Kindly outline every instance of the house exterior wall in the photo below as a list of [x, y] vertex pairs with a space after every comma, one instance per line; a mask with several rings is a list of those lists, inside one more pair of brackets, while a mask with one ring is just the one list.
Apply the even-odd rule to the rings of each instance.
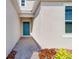
[[[67, 37], [63, 36], [65, 35], [65, 18], [64, 20], [65, 16], [65, 9], [64, 4], [57, 5], [56, 3], [56, 6], [54, 2], [54, 4], [52, 3], [54, 5], [50, 6], [52, 5], [47, 6], [49, 5], [44, 5], [47, 3], [42, 3], [44, 4], [41, 4], [40, 8], [38, 9], [40, 9], [39, 13], [35, 19], [33, 21], [33, 26], [32, 33], [31, 34], [38, 43], [42, 48], [72, 48], [72, 38], [71, 37]], [[68, 36], [67, 33], [66, 35]]]
[[6, 56], [10, 53], [13, 48], [18, 40], [19, 40], [20, 36], [19, 33], [20, 35], [20, 29], [19, 31], [20, 27], [20, 24], [18, 15], [15, 9], [10, 0], [7, 0], [6, 3], [6, 21], [7, 19], [6, 24], [6, 34], [7, 32], [6, 37]]

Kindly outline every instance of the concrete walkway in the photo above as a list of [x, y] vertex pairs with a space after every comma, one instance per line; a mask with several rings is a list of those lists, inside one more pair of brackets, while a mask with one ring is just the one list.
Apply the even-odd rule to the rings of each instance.
[[21, 38], [14, 48], [13, 50], [17, 51], [17, 54], [15, 55], [15, 59], [30, 59], [34, 51], [39, 51], [41, 48], [37, 43], [32, 37], [23, 38], [25, 37]]

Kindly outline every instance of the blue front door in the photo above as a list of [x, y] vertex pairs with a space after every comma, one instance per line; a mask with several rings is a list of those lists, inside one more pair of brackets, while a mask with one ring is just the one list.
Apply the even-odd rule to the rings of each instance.
[[30, 35], [30, 23], [28, 22], [23, 22], [23, 35]]

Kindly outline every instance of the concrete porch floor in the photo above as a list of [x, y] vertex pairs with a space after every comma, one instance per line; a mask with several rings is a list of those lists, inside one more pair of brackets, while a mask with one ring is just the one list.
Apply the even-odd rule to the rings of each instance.
[[15, 55], [15, 59], [30, 59], [34, 51], [39, 51], [41, 48], [35, 40], [31, 37], [22, 37], [16, 45], [13, 50], [17, 51], [17, 54]]

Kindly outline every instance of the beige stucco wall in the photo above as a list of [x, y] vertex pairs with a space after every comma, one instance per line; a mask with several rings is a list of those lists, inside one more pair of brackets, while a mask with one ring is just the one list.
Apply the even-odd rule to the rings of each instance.
[[[51, 6], [49, 5], [48, 7], [46, 4], [46, 6], [43, 4], [41, 4], [40, 11], [38, 15], [33, 21], [33, 26], [32, 33], [31, 34], [38, 43], [42, 48], [72, 48], [72, 41], [71, 37], [67, 37], [63, 36], [65, 35], [65, 23], [64, 19], [65, 15], [64, 13], [65, 11], [63, 3], [62, 5], [61, 3], [59, 7], [59, 5], [54, 5], [55, 3]], [[66, 35], [68, 36], [67, 33]]]
[[18, 15], [10, 0], [7, 0], [6, 3], [6, 14], [7, 12], [6, 17], [6, 34], [7, 32], [6, 37], [6, 57], [8, 55], [17, 42], [19, 40], [20, 36], [19, 33], [20, 35], [20, 29], [19, 31], [20, 27], [20, 23], [19, 20]]

